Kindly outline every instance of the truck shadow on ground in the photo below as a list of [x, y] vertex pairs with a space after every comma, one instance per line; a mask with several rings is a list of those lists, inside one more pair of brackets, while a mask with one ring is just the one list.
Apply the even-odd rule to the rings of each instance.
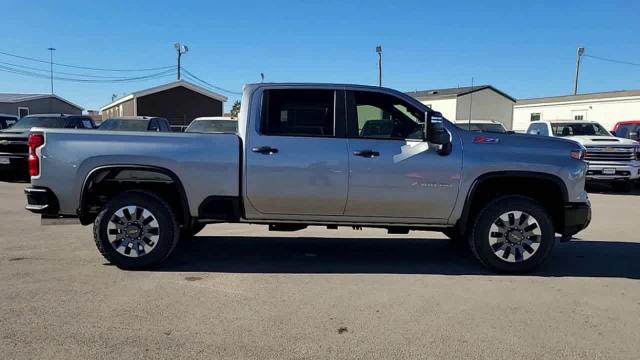
[[[328, 273], [427, 274], [458, 275], [489, 275], [493, 274], [478, 263], [466, 248], [445, 239], [384, 238], [256, 237], [232, 236], [198, 236], [191, 242], [180, 245], [165, 265], [155, 271], [184, 272], [272, 273]], [[640, 243], [630, 243], [610, 241], [585, 241], [575, 240], [568, 243], [558, 243], [551, 259], [539, 269], [528, 275], [548, 277], [606, 277], [640, 279]]]
[[633, 195], [640, 196], [640, 185], [636, 184], [629, 192], [625, 192], [615, 191], [610, 185], [606, 184], [592, 183], [594, 184], [587, 184], [585, 188], [586, 191], [591, 194], [593, 193], [597, 194], [614, 195]]

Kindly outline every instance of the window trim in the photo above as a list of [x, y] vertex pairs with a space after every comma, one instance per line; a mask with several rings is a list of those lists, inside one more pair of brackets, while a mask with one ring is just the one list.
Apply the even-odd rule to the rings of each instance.
[[[257, 122], [257, 133], [261, 136], [294, 137], [313, 138], [346, 138], [345, 94], [344, 96], [345, 91], [337, 89], [309, 88], [304, 88], [300, 89], [296, 88], [276, 88], [272, 89], [267, 89], [263, 90], [261, 96], [259, 118]], [[263, 128], [265, 125], [267, 109], [269, 105], [269, 97], [268, 95], [270, 91], [293, 91], [297, 92], [304, 91], [322, 91], [333, 92], [333, 135], [289, 134], [272, 134], [263, 132]]]
[[345, 103], [347, 119], [346, 126], [347, 124], [347, 137], [351, 139], [383, 140], [388, 141], [405, 141], [425, 142], [427, 139], [395, 138], [367, 137], [360, 136], [358, 129], [358, 125], [357, 108], [355, 102], [355, 92], [364, 92], [384, 95], [394, 97], [406, 105], [416, 109], [416, 107], [412, 104], [396, 96], [382, 92], [357, 89], [359, 90], [347, 90], [345, 93], [346, 101]]
[[18, 106], [17, 111], [18, 120], [23, 117], [23, 116], [20, 115], [20, 111], [22, 110], [26, 110], [27, 112], [27, 114], [25, 115], [24, 116], [27, 116], [30, 115], [30, 111], [29, 107], [19, 107]]

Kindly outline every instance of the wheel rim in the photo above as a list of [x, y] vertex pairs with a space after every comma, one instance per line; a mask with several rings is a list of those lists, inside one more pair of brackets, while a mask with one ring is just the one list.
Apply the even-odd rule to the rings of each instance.
[[156, 246], [160, 233], [159, 225], [155, 215], [149, 210], [139, 206], [126, 206], [117, 210], [110, 218], [107, 228], [107, 237], [112, 247], [119, 253], [128, 257], [141, 257], [151, 252]]
[[504, 213], [495, 219], [490, 228], [488, 240], [492, 251], [499, 258], [504, 261], [512, 263], [516, 263], [525, 261], [532, 257], [538, 250], [540, 246], [541, 234], [542, 236], [540, 225], [536, 219], [531, 215], [525, 212], [519, 211], [510, 211]]

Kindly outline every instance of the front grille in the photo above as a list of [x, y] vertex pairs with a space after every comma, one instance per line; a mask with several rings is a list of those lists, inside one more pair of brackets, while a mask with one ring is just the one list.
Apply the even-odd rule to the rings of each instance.
[[630, 161], [634, 160], [636, 156], [634, 147], [619, 147], [587, 146], [587, 152], [585, 158], [586, 161]]
[[12, 140], [0, 139], [0, 153], [13, 154], [19, 154], [24, 155], [28, 154], [28, 142], [20, 140]]

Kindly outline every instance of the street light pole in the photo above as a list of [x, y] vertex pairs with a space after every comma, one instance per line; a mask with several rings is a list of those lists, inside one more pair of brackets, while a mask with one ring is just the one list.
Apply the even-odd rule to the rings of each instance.
[[584, 47], [580, 47], [577, 49], [576, 62], [576, 66], [574, 84], [573, 95], [577, 94], [578, 87], [579, 73], [580, 61], [585, 49]]
[[184, 54], [188, 52], [188, 48], [186, 45], [182, 45], [179, 43], [175, 43], [174, 46], [177, 52], [177, 80], [181, 80], [181, 58], [182, 54]]
[[57, 50], [56, 49], [52, 47], [47, 48], [50, 52], [50, 78], [51, 94], [55, 93], [54, 92], [53, 81], [53, 51]]
[[381, 88], [382, 84], [382, 48], [381, 46], [377, 46], [376, 48], [376, 52], [378, 55], [378, 84]]

